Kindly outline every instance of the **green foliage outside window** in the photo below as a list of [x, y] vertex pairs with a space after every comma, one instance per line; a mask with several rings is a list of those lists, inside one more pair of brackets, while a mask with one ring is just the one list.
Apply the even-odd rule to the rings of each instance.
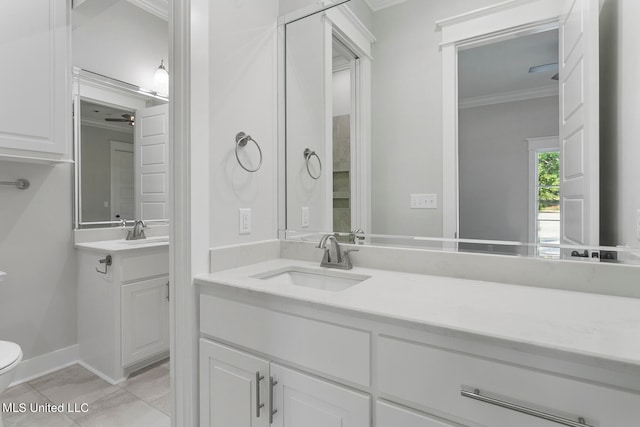
[[543, 152], [538, 154], [538, 190], [539, 210], [545, 210], [550, 209], [555, 210], [559, 208], [559, 187], [560, 183], [559, 170], [559, 152], [555, 151]]

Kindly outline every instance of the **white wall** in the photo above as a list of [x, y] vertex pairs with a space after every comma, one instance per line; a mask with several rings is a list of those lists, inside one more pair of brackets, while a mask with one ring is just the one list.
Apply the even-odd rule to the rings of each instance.
[[557, 136], [559, 127], [559, 101], [557, 96], [496, 104], [459, 110], [459, 157], [460, 237], [470, 239], [503, 240], [527, 242], [529, 238], [529, 153], [526, 138]]
[[[327, 122], [330, 118], [329, 92], [331, 83], [331, 30], [327, 25], [321, 15], [314, 15], [287, 25], [286, 67], [287, 79], [287, 166], [287, 228], [297, 230], [301, 229], [301, 208], [309, 208], [309, 230], [320, 231], [332, 231], [332, 217], [329, 205], [331, 188], [327, 179], [332, 161], [332, 150], [328, 150], [332, 131], [332, 123]], [[318, 180], [313, 179], [307, 171], [304, 152], [307, 148], [317, 153], [324, 167]], [[311, 158], [310, 168], [315, 175], [321, 172], [317, 169], [317, 159]]]
[[333, 98], [332, 97], [333, 105], [333, 117], [338, 116], [351, 114], [351, 73], [349, 69], [336, 72], [333, 73], [333, 84], [332, 88]]
[[[210, 241], [212, 247], [276, 238], [277, 234], [277, 70], [276, 60], [278, 4], [277, 0], [249, 0], [241, 2], [212, 2], [210, 6], [210, 84], [209, 99], [211, 108], [210, 161], [211, 188]], [[249, 173], [242, 169], [235, 159], [235, 134], [241, 131], [251, 135], [260, 145], [263, 155], [262, 167], [256, 173]], [[251, 208], [252, 232], [248, 235], [239, 235], [239, 208]], [[259, 157], [255, 146], [251, 143], [241, 150], [241, 158], [251, 167], [257, 166]]]
[[640, 55], [637, 44], [640, 39], [640, 3], [636, 0], [606, 0], [601, 13], [601, 59], [600, 89], [601, 103], [601, 182], [601, 244], [640, 247], [640, 242], [636, 236], [636, 220], [640, 206], [640, 169], [638, 165], [640, 158], [640, 145], [637, 141], [640, 130], [638, 115], [640, 107]]
[[30, 180], [31, 186], [28, 190], [18, 190], [12, 187], [0, 186], [0, 270], [9, 273], [4, 282], [0, 282], [0, 340], [14, 341], [22, 347], [26, 359], [76, 344], [76, 264], [75, 251], [72, 245], [72, 164], [63, 164], [52, 166], [7, 162], [0, 161], [0, 182], [24, 178]]
[[[494, 0], [410, 0], [404, 3], [381, 10], [374, 14], [373, 32], [377, 40], [374, 46], [372, 108], [373, 135], [372, 148], [372, 226], [374, 233], [441, 237], [442, 233], [442, 71], [441, 55], [439, 50], [440, 34], [434, 30], [436, 21], [498, 2]], [[438, 197], [438, 210], [409, 210], [410, 193], [436, 193]]]
[[82, 124], [81, 130], [82, 138], [82, 199], [83, 203], [82, 210], [82, 222], [97, 221], [108, 221], [111, 217], [111, 206], [104, 206], [105, 201], [111, 202], [111, 156], [110, 141], [124, 142], [133, 144], [133, 132], [121, 132]]
[[72, 38], [72, 61], [73, 65], [145, 88], [153, 89], [153, 79], [155, 71], [163, 58], [170, 74], [172, 70], [168, 61], [168, 23], [126, 1], [119, 1], [96, 15], [83, 19], [80, 27], [74, 28]]

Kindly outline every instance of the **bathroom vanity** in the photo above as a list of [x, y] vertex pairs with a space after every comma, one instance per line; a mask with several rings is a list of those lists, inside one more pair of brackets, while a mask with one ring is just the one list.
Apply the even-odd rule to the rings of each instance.
[[169, 259], [167, 238], [150, 238], [145, 240], [117, 240], [77, 244], [79, 273], [78, 282], [78, 339], [80, 360], [83, 365], [113, 384], [121, 382], [133, 371], [168, 356], [169, 347]]
[[590, 426], [613, 427], [636, 425], [640, 415], [640, 307], [638, 299], [357, 267], [347, 273], [319, 267], [319, 262], [278, 258], [212, 273], [196, 279], [200, 292], [200, 426], [224, 426], [242, 418], [251, 426], [274, 426], [413, 427], [514, 427]]

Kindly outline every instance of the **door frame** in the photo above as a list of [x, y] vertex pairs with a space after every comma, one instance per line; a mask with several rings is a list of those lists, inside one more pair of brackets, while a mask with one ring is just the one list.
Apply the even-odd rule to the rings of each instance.
[[112, 220], [115, 215], [114, 207], [115, 203], [115, 195], [114, 191], [115, 185], [114, 162], [113, 156], [115, 151], [123, 151], [132, 153], [132, 158], [134, 155], [134, 144], [120, 141], [113, 140], [109, 140], [110, 148], [110, 216]]
[[435, 22], [436, 26], [441, 33], [442, 81], [442, 121], [443, 180], [442, 191], [443, 221], [443, 237], [447, 239], [459, 237], [458, 123], [458, 52], [464, 49], [546, 30], [558, 27], [562, 9], [563, 2], [556, 0], [512, 0]]

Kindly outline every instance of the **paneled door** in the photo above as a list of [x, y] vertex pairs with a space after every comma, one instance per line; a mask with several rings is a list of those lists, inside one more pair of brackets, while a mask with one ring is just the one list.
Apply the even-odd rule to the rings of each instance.
[[136, 219], [153, 220], [167, 219], [168, 213], [168, 139], [169, 135], [168, 122], [168, 104], [136, 110], [135, 118], [135, 177], [136, 181], [135, 214]]
[[269, 427], [268, 400], [269, 362], [265, 360], [237, 350], [206, 340], [200, 339], [200, 427]]
[[560, 19], [560, 56], [559, 60], [560, 78], [560, 165], [561, 243], [570, 244], [595, 246], [599, 244], [599, 49], [599, 0], [564, 0], [563, 9]]
[[273, 413], [273, 426], [278, 427], [370, 427], [370, 397], [361, 393], [323, 381], [276, 364], [271, 363], [271, 376], [274, 382], [272, 397], [273, 410], [278, 412]]

